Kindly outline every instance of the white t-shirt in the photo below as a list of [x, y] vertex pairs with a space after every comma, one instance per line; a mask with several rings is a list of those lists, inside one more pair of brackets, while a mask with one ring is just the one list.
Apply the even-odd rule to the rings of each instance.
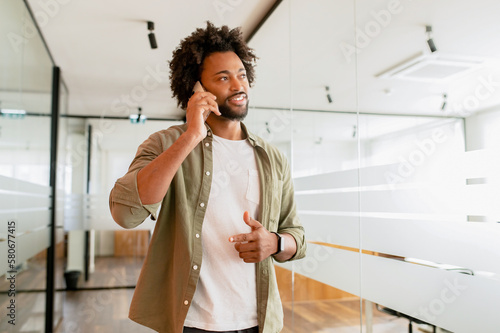
[[254, 264], [243, 262], [233, 244], [228, 241], [229, 237], [241, 233], [248, 233], [252, 230], [243, 220], [243, 211], [249, 211], [250, 217], [256, 218], [258, 212], [260, 197], [259, 177], [253, 148], [247, 140], [228, 140], [213, 135], [213, 170], [211, 190], [202, 229], [202, 238], [203, 256], [199, 279], [196, 290], [185, 321], [184, 326], [213, 331], [239, 330], [257, 326], [256, 268]]

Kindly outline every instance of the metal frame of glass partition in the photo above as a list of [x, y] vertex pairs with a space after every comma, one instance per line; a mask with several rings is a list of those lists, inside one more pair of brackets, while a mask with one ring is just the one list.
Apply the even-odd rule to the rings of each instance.
[[51, 199], [51, 203], [52, 207], [51, 216], [50, 242], [47, 250], [46, 301], [46, 306], [45, 331], [49, 332], [53, 331], [54, 325], [54, 307], [55, 285], [55, 257], [56, 235], [56, 191], [57, 153], [57, 149], [59, 125], [59, 108], [60, 96], [59, 92], [61, 77], [60, 67], [54, 66], [53, 71], [52, 100], [51, 142], [50, 163], [50, 185], [52, 190]]

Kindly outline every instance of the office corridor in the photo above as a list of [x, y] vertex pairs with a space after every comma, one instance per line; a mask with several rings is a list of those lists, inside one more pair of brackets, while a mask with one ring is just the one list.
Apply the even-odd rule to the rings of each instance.
[[[64, 294], [63, 321], [58, 325], [56, 333], [114, 332], [119, 333], [144, 333], [153, 331], [135, 323], [128, 318], [128, 311], [133, 292], [133, 286], [138, 277], [143, 259], [139, 257], [96, 257], [96, 271], [90, 276], [89, 281], [85, 282], [80, 277], [79, 288], [89, 288], [75, 291], [59, 291]], [[347, 298], [345, 299], [295, 302], [284, 302], [285, 326], [282, 333], [297, 333], [301, 332], [318, 333], [351, 333], [359, 332], [359, 298]], [[373, 333], [402, 333], [408, 331], [408, 321], [391, 317], [373, 309]]]

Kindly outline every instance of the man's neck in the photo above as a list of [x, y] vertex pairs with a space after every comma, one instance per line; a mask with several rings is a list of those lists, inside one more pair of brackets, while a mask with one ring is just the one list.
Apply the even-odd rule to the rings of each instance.
[[226, 119], [220, 116], [214, 115], [216, 114], [211, 114], [208, 118], [206, 122], [210, 127], [213, 133], [214, 134], [225, 139], [232, 140], [241, 140], [246, 138], [244, 133], [241, 127], [240, 121]]

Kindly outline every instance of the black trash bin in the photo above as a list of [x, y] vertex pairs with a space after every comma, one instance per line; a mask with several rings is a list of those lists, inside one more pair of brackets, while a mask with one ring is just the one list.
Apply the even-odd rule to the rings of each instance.
[[81, 273], [80, 271], [68, 271], [64, 273], [64, 276], [67, 290], [77, 290], [77, 286], [79, 277]]

